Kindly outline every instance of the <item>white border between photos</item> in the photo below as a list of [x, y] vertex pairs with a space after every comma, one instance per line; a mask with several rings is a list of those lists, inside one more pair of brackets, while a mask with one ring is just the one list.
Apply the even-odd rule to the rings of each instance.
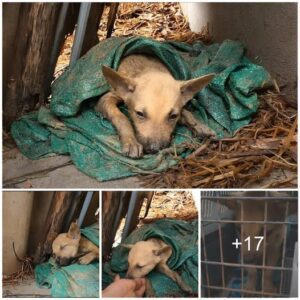
[[[3, 192], [16, 191], [14, 192], [21, 191], [54, 191], [99, 191], [100, 207], [100, 214], [99, 218], [100, 226], [101, 228], [102, 216], [101, 201], [102, 191], [116, 191], [120, 190], [125, 191], [151, 191], [154, 189], [146, 189], [140, 188], [134, 189], [100, 189], [94, 188], [70, 189], [66, 188], [62, 189], [24, 189], [18, 189], [2, 188], [0, 198], [0, 206], [1, 214], [0, 219], [1, 225], [0, 240], [0, 257], [3, 258], [2, 239], [2, 223], [3, 201], [2, 203], [3, 196]], [[226, 0], [220, 1], [210, 1], [206, 0], [200, 1], [188, 1], [178, 1], [183, 3], [193, 2], [232, 3], [281, 3], [298, 3], [298, 17], [300, 12], [299, 1], [277, 1], [279, 0], [271, 1], [262, 0], [252, 1], [230, 1]], [[201, 206], [198, 212], [199, 218], [199, 258], [199, 298], [189, 298], [192, 299], [201, 299], [201, 288], [200, 290], [201, 282], [201, 233]], [[172, 191], [180, 191], [184, 190], [189, 191], [197, 191], [199, 195], [199, 201], [201, 205], [200, 193], [203, 191], [221, 191], [225, 189], [172, 189]], [[299, 20], [298, 21], [298, 79], [300, 74], [299, 69], [300, 69], [299, 56], [300, 43], [299, 36], [300, 29]], [[101, 261], [100, 263], [99, 285], [101, 289], [102, 276], [101, 271]], [[1, 48], [1, 83], [2, 81], [2, 65], [3, 57], [2, 46]], [[0, 178], [2, 183], [3, 174], [2, 159], [0, 165], [1, 173]], [[298, 191], [298, 188], [290, 189], [286, 188], [279, 191]], [[298, 108], [300, 104], [300, 93], [298, 87]], [[240, 191], [245, 189], [226, 189], [228, 191]], [[299, 299], [297, 298], [267, 298], [270, 299]], [[56, 0], [52, 1], [47, 0], [42, 2], [66, 2]], [[168, 191], [169, 189], [155, 189], [155, 191]], [[1, 285], [0, 292], [2, 297], [3, 288], [1, 279]], [[126, 0], [121, 2], [145, 2], [143, 1], [130, 1]], [[299, 269], [298, 271], [298, 286], [300, 286]], [[279, 190], [277, 189], [259, 189], [263, 191], [272, 190]], [[3, 2], [1, 2], [0, 14], [2, 17], [2, 6]], [[1, 133], [0, 141], [2, 146], [3, 138]], [[0, 274], [2, 274], [2, 262], [0, 265]], [[152, 1], [155, 2], [175, 2], [173, 1]], [[298, 229], [298, 243], [300, 240], [300, 234]], [[2, 40], [2, 21], [1, 23], [1, 42]], [[1, 101], [1, 108], [3, 113], [3, 101]], [[28, 1], [21, 1], [24, 2], [41, 2], [39, 1]], [[300, 157], [300, 151], [298, 146], [298, 157]], [[84, 1], [75, 0], [71, 2], [82, 2]], [[100, 246], [101, 244], [102, 237], [100, 233]], [[207, 298], [210, 299], [225, 299], [223, 298]], [[106, 2], [104, 1], [89, 1], [92, 2]], [[1, 121], [1, 129], [3, 129], [3, 125]], [[298, 177], [298, 186], [299, 188], [299, 175]], [[299, 260], [299, 249], [298, 251], [298, 262]], [[299, 223], [299, 213], [298, 214], [298, 225]], [[23, 299], [21, 298], [10, 298], [13, 299]], [[38, 299], [36, 298], [25, 298], [28, 299]], [[1, 86], [1, 96], [2, 94], [2, 84]], [[83, 299], [92, 299], [90, 298], [80, 298]], [[121, 298], [124, 299], [133, 299], [131, 298]], [[119, 2], [117, 1], [108, 1], [111, 2]], [[69, 298], [60, 298], [63, 299], [71, 299]], [[172, 298], [163, 298], [166, 299], [174, 299]], [[247, 298], [250, 299], [258, 299], [256, 298]], [[299, 173], [299, 165], [298, 167], [298, 175]], [[8, 2], [15, 2], [13, 1], [5, 1]], [[43, 298], [46, 299], [53, 299], [51, 298]], [[299, 206], [297, 211], [299, 212]]]

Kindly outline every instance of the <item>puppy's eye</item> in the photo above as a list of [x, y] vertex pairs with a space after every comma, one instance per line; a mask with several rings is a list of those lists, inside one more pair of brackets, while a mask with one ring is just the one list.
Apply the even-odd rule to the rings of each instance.
[[143, 119], [145, 118], [145, 114], [141, 111], [136, 111], [136, 114], [138, 118]]
[[136, 265], [137, 268], [140, 269], [144, 267], [145, 266], [140, 265]]
[[169, 116], [170, 121], [171, 120], [175, 120], [178, 116], [179, 115], [175, 113], [171, 113]]

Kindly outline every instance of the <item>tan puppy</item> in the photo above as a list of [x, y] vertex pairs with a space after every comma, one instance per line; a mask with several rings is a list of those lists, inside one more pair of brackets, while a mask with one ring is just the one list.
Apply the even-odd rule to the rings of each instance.
[[[140, 241], [133, 245], [121, 245], [129, 249], [128, 261], [129, 267], [126, 276], [128, 278], [143, 278], [154, 269], [164, 274], [170, 278], [177, 283], [182, 290], [188, 293], [192, 293], [192, 289], [184, 282], [178, 273], [170, 269], [167, 264], [168, 259], [172, 256], [172, 248], [161, 240], [156, 238], [152, 238], [145, 241]], [[149, 281], [147, 280], [147, 289], [146, 293], [148, 296], [152, 295], [151, 287]]]
[[[188, 126], [197, 134], [201, 136], [210, 135], [214, 135], [213, 131], [193, 117], [192, 113], [184, 109], [185, 104], [199, 91], [207, 85], [213, 78], [214, 74], [205, 75], [199, 78], [186, 81], [178, 81], [174, 79], [167, 67], [156, 58], [145, 55], [131, 55], [124, 58], [121, 63], [117, 72], [105, 66], [102, 68], [103, 74], [113, 89], [99, 99], [95, 109], [100, 112], [113, 123], [117, 130], [121, 140], [123, 153], [131, 157], [138, 157], [142, 155], [143, 150], [148, 153], [152, 153], [168, 146], [170, 142], [176, 123], [180, 121]], [[130, 118], [133, 124], [133, 128], [127, 117], [119, 110], [118, 105], [123, 102], [128, 107]]]
[[97, 246], [81, 235], [80, 230], [77, 223], [73, 222], [70, 226], [69, 231], [66, 233], [59, 234], [55, 239], [52, 245], [53, 255], [57, 264], [61, 266], [65, 266], [70, 264], [77, 260], [79, 264], [88, 264], [95, 260], [99, 260], [99, 250]]
[[[262, 265], [263, 259], [263, 251], [264, 241], [260, 244], [259, 251], [256, 251], [257, 241], [255, 243], [254, 236], [264, 236], [264, 224], [247, 223], [243, 223], [243, 236], [239, 238], [243, 241], [250, 236], [251, 241], [252, 244], [248, 252], [248, 244], [244, 242], [242, 244], [241, 251], [243, 256], [244, 264], [251, 264]], [[277, 262], [281, 257], [285, 228], [284, 224], [268, 224], [266, 227], [266, 238], [265, 242], [266, 248], [265, 262], [266, 266], [277, 266]], [[243, 200], [243, 221], [264, 221], [265, 213], [265, 205], [264, 201], [258, 200]], [[285, 218], [285, 202], [269, 201], [267, 219], [269, 221], [279, 221], [283, 222]], [[248, 274], [247, 281], [243, 288], [250, 291], [256, 291], [256, 288], [258, 276], [258, 270], [254, 268], [246, 268]], [[266, 269], [264, 272], [264, 292], [277, 293], [278, 291], [278, 286], [273, 285], [272, 276], [274, 271]], [[221, 203], [227, 206], [235, 211], [235, 219], [239, 221], [242, 220], [241, 202], [229, 200], [222, 200]], [[240, 225], [238, 223], [236, 227], [240, 233], [241, 230]], [[292, 208], [296, 206], [290, 206], [290, 213]]]

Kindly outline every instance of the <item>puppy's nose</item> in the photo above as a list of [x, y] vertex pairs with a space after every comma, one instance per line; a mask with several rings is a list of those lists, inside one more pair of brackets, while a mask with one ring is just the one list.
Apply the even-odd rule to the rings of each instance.
[[62, 257], [58, 257], [57, 259], [56, 257], [56, 262], [60, 267], [69, 265], [70, 263], [70, 259]]
[[144, 146], [145, 152], [152, 154], [157, 152], [162, 149], [166, 148], [169, 144], [170, 143], [165, 141], [163, 142], [152, 142], [146, 143], [148, 144]]

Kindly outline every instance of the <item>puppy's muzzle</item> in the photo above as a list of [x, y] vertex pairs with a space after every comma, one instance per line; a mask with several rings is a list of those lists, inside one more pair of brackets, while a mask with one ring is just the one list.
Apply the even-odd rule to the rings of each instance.
[[153, 154], [157, 152], [162, 149], [167, 148], [170, 143], [170, 141], [158, 142], [150, 142], [150, 141], [142, 145], [144, 146], [144, 151], [149, 154]]
[[55, 261], [58, 266], [65, 266], [70, 265], [73, 259], [74, 258], [72, 258], [56, 257]]
[[125, 278], [130, 279], [134, 279], [134, 278], [130, 272], [127, 272], [125, 276]]

